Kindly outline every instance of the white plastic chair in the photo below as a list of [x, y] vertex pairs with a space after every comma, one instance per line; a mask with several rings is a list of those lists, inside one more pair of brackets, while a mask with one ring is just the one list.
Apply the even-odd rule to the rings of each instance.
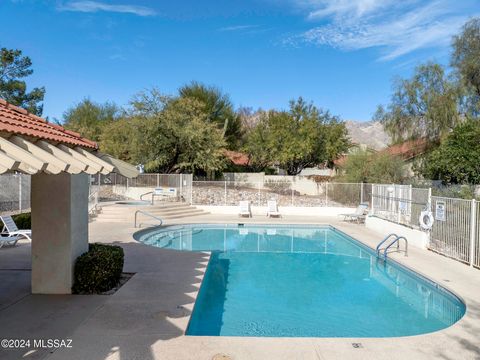
[[267, 201], [267, 217], [281, 217], [281, 213], [278, 210], [278, 208], [276, 200], [271, 200]]
[[240, 217], [245, 216], [252, 217], [252, 215], [249, 201], [240, 201], [239, 204], [239, 215]]

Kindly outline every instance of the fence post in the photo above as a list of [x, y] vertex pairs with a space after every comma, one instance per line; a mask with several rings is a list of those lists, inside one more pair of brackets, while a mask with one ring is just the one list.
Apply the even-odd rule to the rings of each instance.
[[432, 211], [432, 190], [430, 187], [428, 190], [427, 209], [425, 210]]
[[371, 210], [373, 216], [374, 213], [374, 197], [375, 199], [374, 192], [374, 185], [372, 182], [371, 187]]
[[[403, 188], [400, 184], [398, 187], [398, 192], [398, 194], [397, 195], [397, 190], [394, 191], [395, 200], [397, 205], [397, 223], [400, 224], [401, 222], [401, 208], [400, 203], [402, 198], [404, 198], [404, 186]], [[397, 187], [395, 184], [394, 185], [393, 183], [394, 189], [396, 189]]]
[[22, 211], [22, 175], [20, 174], [18, 174], [19, 182], [19, 208], [20, 214]]
[[226, 207], [227, 203], [227, 182], [225, 179], [224, 184], [224, 204]]
[[474, 263], [474, 259], [475, 243], [476, 238], [475, 233], [476, 223], [476, 203], [475, 199], [472, 199], [471, 204], [471, 214], [470, 227], [471, 225], [470, 234], [470, 238], [469, 259], [469, 263], [470, 267], [473, 267]]
[[326, 182], [325, 181], [326, 186], [325, 187], [325, 205], [328, 206], [328, 184], [330, 183]]
[[360, 189], [361, 194], [360, 192], [360, 203], [363, 203], [364, 196], [363, 191], [364, 193], [364, 184], [362, 181]]
[[259, 206], [263, 205], [261, 203], [261, 190], [263, 186], [263, 183], [258, 182], [258, 191], [257, 195], [258, 199], [258, 206]]
[[413, 203], [413, 188], [411, 183], [409, 186], [409, 199], [407, 212], [410, 220], [409, 221], [411, 224], [412, 205]]
[[183, 174], [179, 174], [180, 184], [179, 182], [180, 196], [182, 198], [184, 198], [183, 193]]
[[156, 186], [157, 188], [160, 187], [160, 175], [158, 172], [156, 178], [156, 184], [157, 184]]
[[190, 205], [193, 205], [193, 185], [194, 187], [193, 176], [192, 179], [190, 189]]

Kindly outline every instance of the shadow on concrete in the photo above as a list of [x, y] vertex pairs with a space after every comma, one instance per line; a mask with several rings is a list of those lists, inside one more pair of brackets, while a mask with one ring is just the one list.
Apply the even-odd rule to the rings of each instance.
[[[0, 313], [0, 339], [72, 339], [73, 348], [45, 349], [28, 348], [15, 350], [0, 349], [0, 359], [5, 360], [22, 358], [29, 359], [98, 359], [119, 358], [123, 360], [130, 359], [155, 359], [152, 348], [154, 344], [184, 335], [194, 303], [194, 294], [198, 291], [208, 255], [204, 253], [180, 252], [155, 248], [135, 242], [110, 241], [123, 247], [125, 251], [125, 260], [124, 271], [136, 274], [113, 295], [30, 295], [30, 269], [23, 269], [13, 276], [5, 270], [0, 270], [0, 279], [5, 281], [4, 286], [0, 285], [2, 306]], [[26, 258], [30, 259], [30, 250], [23, 249], [17, 261], [24, 262]]]
[[30, 295], [31, 262], [30, 245], [28, 242], [21, 241], [15, 246], [3, 246], [0, 250], [0, 312], [12, 304], [20, 300], [24, 297]]
[[[462, 333], [458, 334], [451, 334], [448, 330], [445, 332], [447, 348], [445, 349], [435, 351], [435, 355], [434, 358], [438, 359], [453, 360], [458, 360], [458, 351], [454, 350], [460, 348], [470, 355], [468, 359], [480, 359], [480, 323], [465, 319], [461, 319], [462, 323]], [[467, 306], [467, 311], [473, 314], [473, 318], [480, 318], [480, 301], [470, 301]]]

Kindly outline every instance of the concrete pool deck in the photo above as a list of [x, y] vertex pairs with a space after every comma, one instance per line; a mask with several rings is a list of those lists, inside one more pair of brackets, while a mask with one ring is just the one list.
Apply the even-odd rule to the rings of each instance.
[[[125, 272], [134, 272], [134, 276], [115, 294], [87, 296], [73, 295], [30, 295], [30, 245], [24, 241], [14, 248], [0, 248], [0, 339], [72, 339], [72, 348], [54, 350], [29, 348], [14, 350], [0, 349], [0, 359], [122, 359], [291, 359], [480, 359], [480, 271], [431, 252], [411, 247], [407, 258], [400, 254], [390, 254], [397, 260], [458, 294], [467, 303], [467, 312], [461, 320], [445, 330], [425, 335], [397, 338], [266, 338], [232, 337], [195, 337], [183, 335], [209, 258], [207, 253], [178, 252], [151, 247], [136, 242], [132, 236], [136, 230], [129, 224], [97, 223], [90, 223], [90, 242], [116, 243], [125, 249]], [[360, 225], [344, 223], [335, 218], [291, 215], [278, 220], [258, 216], [251, 219], [243, 218], [241, 223], [330, 224], [368, 245], [374, 248], [384, 234], [376, 233]], [[228, 215], [207, 215], [174, 222], [176, 223], [239, 223], [239, 217]], [[360, 348], [353, 347], [352, 343], [362, 343]]]

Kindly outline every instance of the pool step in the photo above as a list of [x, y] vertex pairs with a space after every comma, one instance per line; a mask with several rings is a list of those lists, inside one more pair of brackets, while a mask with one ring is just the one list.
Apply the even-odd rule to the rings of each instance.
[[170, 212], [181, 211], [193, 208], [187, 204], [181, 204], [183, 205], [161, 206], [132, 206], [130, 207], [118, 205], [114, 205], [106, 206], [102, 208], [102, 214], [119, 214], [117, 215], [134, 213], [137, 210], [143, 210], [152, 213]]
[[[163, 203], [161, 204], [132, 206], [113, 204], [103, 206], [94, 221], [102, 222], [129, 223], [133, 224], [135, 213], [138, 209], [147, 212], [164, 220], [167, 220], [183, 218], [208, 214], [209, 213], [185, 203]], [[138, 219], [143, 223], [153, 223], [156, 221], [142, 214], [138, 214]]]

